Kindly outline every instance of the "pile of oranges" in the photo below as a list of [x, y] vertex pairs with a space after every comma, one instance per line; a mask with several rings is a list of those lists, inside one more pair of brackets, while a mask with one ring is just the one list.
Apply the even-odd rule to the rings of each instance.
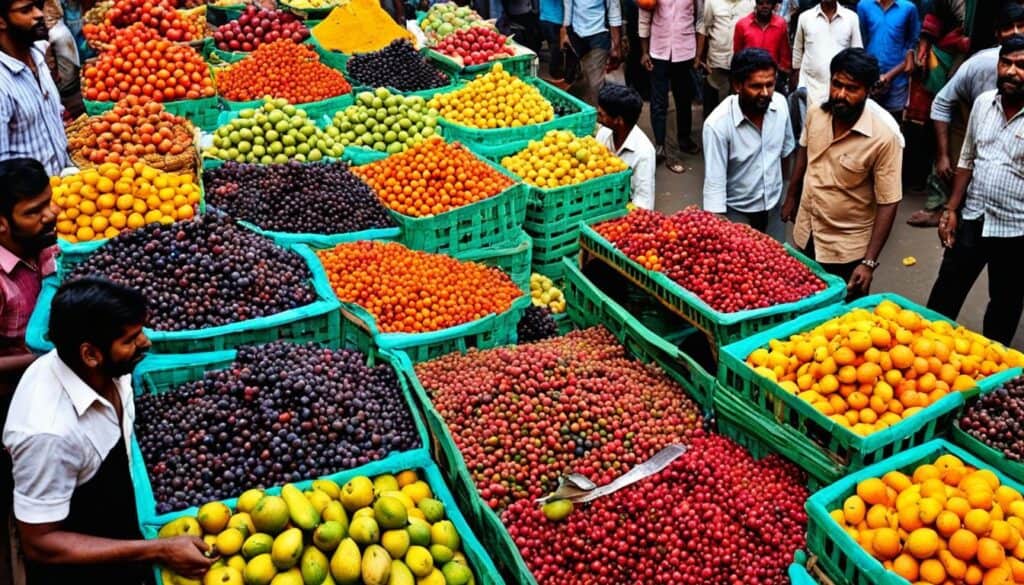
[[260, 46], [250, 55], [216, 75], [218, 90], [223, 97], [231, 101], [251, 101], [266, 97], [281, 98], [295, 104], [317, 101], [350, 93], [352, 88], [340, 72], [321, 63], [316, 52], [310, 46], [297, 44], [292, 39], [280, 39]]
[[480, 160], [461, 145], [445, 143], [441, 138], [433, 137], [403, 153], [392, 155], [385, 159], [366, 165], [353, 168], [353, 172], [371, 186], [385, 205], [396, 212], [413, 217], [422, 217], [436, 215], [496, 195], [515, 183], [511, 179]]
[[430, 108], [438, 110], [440, 116], [451, 122], [474, 128], [487, 129], [525, 126], [549, 121], [554, 118], [554, 108], [543, 96], [537, 88], [510, 74], [499, 63], [494, 65], [491, 71], [471, 81], [457, 91], [436, 95], [429, 103]]
[[201, 200], [199, 187], [192, 174], [165, 173], [139, 162], [118, 164], [105, 163], [94, 169], [88, 169], [74, 175], [50, 178], [54, 202], [60, 208], [56, 228], [59, 237], [72, 243], [116, 237], [122, 230], [138, 228], [151, 223], [171, 224], [175, 221], [192, 219]]
[[939, 584], [950, 583], [974, 585], [1011, 585], [1024, 582], [1024, 499], [1017, 490], [1002, 483], [990, 470], [970, 468], [954, 455], [944, 454], [931, 463], [918, 466], [910, 476], [898, 471], [887, 472], [882, 478], [870, 478], [858, 483], [855, 494], [844, 500], [842, 509], [831, 511], [830, 516], [870, 554], [882, 562], [885, 568], [914, 583]]
[[578, 137], [571, 132], [563, 130], [551, 130], [540, 141], [530, 141], [527, 148], [514, 155], [506, 157], [501, 161], [503, 166], [520, 177], [527, 183], [536, 187], [549, 189], [582, 183], [591, 179], [624, 171], [629, 168], [627, 164], [612, 153], [592, 136]]
[[96, 101], [118, 101], [127, 96], [136, 96], [159, 101], [173, 101], [211, 97], [216, 94], [209, 69], [198, 52], [189, 46], [177, 44], [162, 37], [154, 30], [137, 23], [127, 28], [118, 30], [110, 48], [102, 52], [94, 63], [83, 68], [83, 90], [85, 99]]
[[79, 157], [93, 164], [131, 162], [149, 156], [159, 159], [169, 155], [180, 155], [194, 148], [194, 129], [187, 120], [167, 112], [161, 103], [151, 101], [142, 105], [137, 97], [131, 95], [103, 114], [89, 118], [85, 128], [68, 136], [69, 149]]
[[397, 243], [360, 241], [317, 252], [335, 292], [342, 302], [358, 304], [372, 315], [380, 332], [420, 333], [440, 330], [480, 319], [492, 313], [498, 314], [508, 310], [514, 300], [523, 294], [507, 275], [497, 269], [471, 262], [461, 262], [449, 256], [411, 250]]
[[758, 374], [777, 382], [781, 387], [805, 400], [835, 422], [863, 436], [893, 425], [941, 399], [949, 393], [974, 387], [977, 380], [1008, 368], [1024, 365], [1024, 355], [959, 326], [955, 327], [944, 321], [929, 321], [916, 312], [902, 308], [892, 301], [884, 300], [872, 311], [857, 309], [825, 322], [808, 332], [792, 336], [787, 340], [772, 340], [767, 348], [760, 348], [748, 355], [747, 362]]

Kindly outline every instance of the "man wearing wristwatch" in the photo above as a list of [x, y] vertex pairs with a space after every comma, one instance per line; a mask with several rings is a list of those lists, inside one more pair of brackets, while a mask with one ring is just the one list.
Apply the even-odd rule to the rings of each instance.
[[817, 260], [825, 270], [847, 280], [848, 301], [868, 294], [878, 260], [890, 232], [902, 193], [901, 179], [903, 140], [895, 120], [867, 96], [879, 78], [879, 62], [860, 48], [850, 48], [837, 53], [830, 65], [830, 96], [827, 102], [809, 107], [792, 178], [782, 210], [782, 221], [795, 221], [793, 240], [811, 257]]
[[1024, 249], [1024, 156], [1024, 36], [1014, 35], [1002, 42], [997, 63], [997, 88], [983, 93], [974, 101], [954, 180], [950, 200], [939, 221], [939, 239], [946, 249], [939, 272], [928, 301], [928, 307], [952, 319], [956, 319], [969, 292], [982, 270], [988, 266], [989, 300], [984, 316], [983, 335], [1009, 346], [1014, 336], [1024, 308], [1024, 280], [1020, 276], [1020, 264]]

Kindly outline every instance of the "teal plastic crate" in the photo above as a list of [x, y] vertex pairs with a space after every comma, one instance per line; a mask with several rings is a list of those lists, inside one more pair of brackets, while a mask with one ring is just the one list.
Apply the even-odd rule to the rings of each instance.
[[[186, 355], [168, 355], [148, 356], [136, 369], [132, 378], [136, 395], [167, 393], [182, 384], [202, 378], [206, 372], [225, 369], [236, 359], [237, 351], [230, 350]], [[131, 467], [140, 524], [159, 527], [177, 517], [184, 515], [195, 515], [197, 507], [159, 515], [142, 453], [133, 433], [131, 449]], [[387, 459], [399, 455], [428, 457], [429, 435], [404, 376], [396, 375], [418, 435], [421, 447], [409, 451], [391, 454], [387, 458], [371, 463], [364, 467], [381, 468]], [[397, 365], [391, 356], [374, 352], [368, 352], [367, 365], [386, 364], [397, 371]], [[337, 347], [335, 343], [326, 346]]]
[[529, 140], [538, 140], [550, 130], [569, 130], [580, 137], [593, 134], [597, 121], [596, 109], [575, 97], [540, 79], [530, 77], [523, 81], [537, 88], [543, 97], [554, 105], [562, 104], [571, 106], [576, 112], [562, 116], [557, 116], [547, 122], [518, 127], [487, 129], [478, 129], [451, 122], [442, 117], [438, 121], [443, 128], [447, 139], [461, 142], [475, 152], [491, 160], [497, 160], [501, 157], [515, 153], [525, 148]]
[[[293, 104], [296, 108], [306, 111], [310, 119], [318, 121], [325, 116], [333, 116], [335, 112], [339, 111], [353, 104], [354, 99], [351, 91], [342, 95], [312, 102]], [[247, 109], [259, 109], [265, 100], [261, 99], [240, 102], [227, 100], [221, 97], [222, 109], [228, 112], [235, 112]], [[219, 123], [217, 127], [223, 124]]]
[[531, 52], [523, 52], [525, 47], [517, 45], [519, 54], [514, 56], [499, 59], [476, 65], [466, 66], [444, 54], [430, 48], [426, 49], [425, 56], [442, 70], [452, 76], [462, 80], [471, 80], [490, 71], [496, 63], [500, 63], [505, 71], [516, 77], [524, 78], [529, 77], [536, 77], [538, 73], [538, 56]]
[[[1015, 481], [1024, 483], [1024, 462], [1020, 462], [1010, 459], [1000, 450], [993, 448], [960, 427], [959, 420], [971, 401], [977, 401], [980, 397], [969, 398], [968, 404], [965, 404], [951, 430], [950, 440], [955, 444], [961, 447], [980, 459], [993, 468], [1001, 472]], [[1022, 374], [1021, 368], [1015, 368], [1000, 375], [1004, 383]], [[978, 394], [983, 396], [997, 389], [1002, 383], [998, 385], [991, 385]]]
[[[291, 248], [305, 260], [311, 271], [311, 283], [319, 299], [310, 304], [285, 311], [277, 314], [199, 330], [175, 331], [158, 331], [146, 328], [145, 332], [152, 343], [152, 353], [185, 354], [225, 350], [248, 344], [263, 343], [278, 340], [309, 341], [324, 343], [336, 343], [341, 337], [341, 320], [338, 312], [339, 304], [322, 266], [312, 251], [303, 245]], [[48, 335], [50, 306], [60, 283], [56, 277], [45, 278], [35, 309], [30, 318], [26, 333], [26, 345], [34, 351], [41, 353], [54, 349]]]
[[[213, 66], [237, 63], [252, 54], [252, 52], [222, 50], [217, 48], [212, 41], [208, 46], [204, 47], [203, 56], [206, 61]], [[311, 37], [301, 43], [313, 48]]]
[[[978, 468], [988, 468], [982, 461], [947, 441], [936, 439], [893, 456], [845, 477], [834, 484], [812, 495], [805, 506], [808, 513], [808, 527], [807, 544], [809, 552], [816, 555], [819, 567], [835, 582], [856, 585], [909, 585], [908, 581], [886, 570], [881, 563], [861, 548], [859, 544], [829, 516], [829, 511], [841, 508], [845, 499], [855, 493], [857, 483], [871, 477], [881, 477], [889, 471], [912, 472], [919, 465], [932, 462], [943, 454], [951, 454], [961, 459], [965, 464]], [[1011, 480], [997, 470], [993, 470], [1002, 482], [1019, 491], [1024, 490], [1023, 486]]]
[[345, 342], [361, 349], [399, 350], [406, 352], [416, 363], [470, 348], [488, 349], [517, 342], [517, 326], [524, 310], [531, 303], [529, 295], [523, 295], [514, 300], [509, 309], [499, 314], [491, 314], [474, 321], [436, 331], [424, 333], [381, 333], [377, 327], [373, 316], [360, 306], [350, 303], [341, 303], [342, 325], [342, 338]]
[[[331, 67], [340, 71], [345, 71], [348, 59], [350, 55], [341, 52], [330, 50], [324, 47], [312, 36], [309, 38], [314, 48], [320, 56], [322, 62]], [[307, 20], [307, 25], [310, 29], [312, 35], [312, 31], [315, 25], [311, 22]]]
[[[209, 131], [216, 128], [220, 111], [220, 101], [215, 95], [214, 97], [166, 102], [162, 102], [167, 112], [187, 119], [202, 130]], [[112, 109], [116, 102], [102, 102], [83, 100], [87, 115], [93, 116], [101, 114]]]
[[350, 145], [345, 147], [342, 159], [350, 163], [355, 166], [359, 166], [385, 159], [389, 156], [386, 152], [382, 152], [368, 148]]
[[[857, 470], [943, 434], [950, 428], [965, 397], [963, 392], [953, 392], [914, 415], [890, 427], [863, 437], [836, 423], [814, 408], [811, 404], [788, 392], [776, 383], [755, 373], [745, 360], [756, 348], [768, 346], [772, 339], [787, 339], [792, 335], [808, 331], [822, 323], [856, 308], [872, 309], [884, 300], [890, 300], [902, 307], [918, 312], [927, 319], [951, 322], [938, 314], [897, 295], [885, 293], [866, 297], [848, 304], [832, 306], [795, 318], [789, 322], [722, 348], [719, 354], [719, 379], [723, 385], [734, 390], [752, 408], [768, 415], [780, 424], [796, 431], [794, 437], [803, 436], [808, 447], [817, 449], [850, 472]], [[977, 387], [984, 389], [997, 385], [1014, 373], [1009, 370], [980, 380]], [[796, 461], [798, 465], [804, 466], [804, 462]]]
[[[548, 229], [541, 231], [523, 226], [525, 230], [534, 240], [533, 271], [544, 275], [556, 280], [562, 278], [564, 269], [562, 262], [564, 258], [574, 258], [580, 254], [580, 234], [583, 223], [578, 222], [569, 224], [557, 229]], [[598, 223], [619, 218], [627, 214], [626, 207], [620, 209], [592, 219], [587, 223]]]
[[[514, 242], [521, 232], [525, 215], [527, 195], [526, 188], [522, 183], [515, 182], [503, 191], [493, 196], [433, 216], [412, 217], [388, 209], [402, 230], [401, 242], [409, 248], [428, 252], [454, 254], [491, 247], [505, 247]], [[511, 178], [517, 180], [501, 167], [484, 159], [480, 159], [493, 169]]]
[[715, 345], [724, 345], [742, 339], [779, 323], [786, 323], [798, 315], [823, 307], [840, 303], [846, 295], [846, 281], [828, 273], [818, 264], [789, 245], [785, 244], [786, 251], [806, 266], [825, 283], [826, 288], [801, 300], [762, 308], [726, 313], [715, 310], [697, 296], [662, 273], [646, 269], [623, 253], [590, 226], [584, 226], [580, 233], [580, 244], [586, 254], [597, 258], [620, 271], [625, 276], [657, 298], [668, 308], [708, 335]]
[[630, 200], [632, 170], [627, 170], [619, 173], [595, 178], [580, 184], [548, 189], [528, 186], [530, 193], [524, 227], [534, 234], [548, 234], [582, 222], [589, 222], [608, 214], [625, 209]]
[[816, 563], [816, 559], [808, 560], [804, 551], [797, 551], [794, 556], [794, 561], [790, 566], [787, 573], [790, 580], [790, 585], [818, 585], [818, 581], [814, 579], [808, 570], [809, 567]]
[[458, 260], [476, 262], [497, 268], [508, 274], [512, 281], [524, 291], [529, 292], [531, 270], [532, 248], [532, 239], [521, 231], [519, 235], [509, 246], [484, 248], [460, 253], [455, 255]]

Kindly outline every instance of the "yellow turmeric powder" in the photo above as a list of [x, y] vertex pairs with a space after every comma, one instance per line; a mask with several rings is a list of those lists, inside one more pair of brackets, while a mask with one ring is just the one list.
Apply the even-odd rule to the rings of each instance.
[[394, 22], [388, 13], [381, 8], [378, 0], [351, 0], [333, 9], [327, 17], [312, 29], [311, 34], [321, 46], [327, 49], [349, 54], [378, 51], [396, 39], [407, 38], [415, 42], [413, 35], [408, 31]]

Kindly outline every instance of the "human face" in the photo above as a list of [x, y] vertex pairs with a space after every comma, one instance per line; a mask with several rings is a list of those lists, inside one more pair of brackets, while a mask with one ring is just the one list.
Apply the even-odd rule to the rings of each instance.
[[48, 184], [42, 193], [34, 197], [17, 202], [13, 207], [11, 218], [5, 218], [1, 221], [7, 224], [10, 239], [27, 253], [36, 253], [56, 243], [55, 223], [59, 210], [52, 201], [52, 191]]
[[0, 29], [20, 44], [28, 46], [36, 41], [48, 39], [48, 31], [44, 23], [43, 0], [14, 0], [9, 11], [6, 16], [0, 19]]
[[832, 113], [841, 120], [848, 122], [853, 122], [860, 116], [865, 106], [868, 95], [868, 88], [846, 73], [839, 71], [831, 77], [830, 96], [827, 104]]
[[620, 117], [614, 117], [609, 114], [599, 106], [598, 109], [598, 120], [600, 124], [614, 131], [619, 130], [625, 125], [624, 120]]
[[768, 109], [771, 103], [776, 83], [776, 74], [774, 70], [769, 69], [754, 72], [744, 82], [733, 84], [741, 106], [744, 111], [764, 114]]
[[1017, 51], [1000, 56], [997, 66], [997, 85], [1000, 95], [1018, 100], [1024, 99], [1024, 51]]
[[1019, 20], [1011, 23], [1006, 26], [999, 28], [996, 32], [997, 39], [1000, 44], [1004, 42], [1012, 36], [1018, 34], [1024, 35], [1024, 20]]
[[120, 377], [131, 373], [149, 350], [151, 343], [143, 331], [142, 324], [136, 324], [125, 328], [122, 335], [114, 340], [109, 350], [103, 353], [103, 362], [101, 367], [104, 374], [112, 378]]
[[775, 7], [775, 0], [756, 0], [755, 7], [755, 14], [757, 19], [762, 22], [767, 22], [770, 20]]

